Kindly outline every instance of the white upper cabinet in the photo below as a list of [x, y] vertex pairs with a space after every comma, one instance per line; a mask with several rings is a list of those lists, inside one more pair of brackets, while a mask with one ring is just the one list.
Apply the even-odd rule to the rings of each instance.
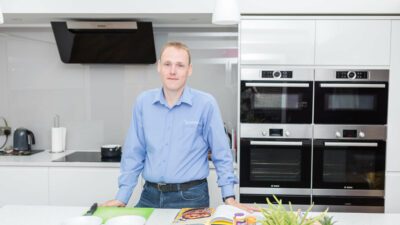
[[316, 38], [315, 65], [390, 65], [390, 33], [391, 27], [390, 20], [318, 20], [316, 23]]
[[240, 56], [241, 64], [279, 64], [283, 65], [287, 64], [294, 65], [312, 65], [314, 61], [315, 24], [315, 21], [311, 20], [242, 20], [240, 27], [240, 47], [241, 51]]

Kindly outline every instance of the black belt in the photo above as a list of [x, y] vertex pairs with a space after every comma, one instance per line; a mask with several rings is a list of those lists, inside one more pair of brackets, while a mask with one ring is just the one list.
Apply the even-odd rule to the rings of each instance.
[[146, 180], [146, 184], [157, 189], [162, 192], [170, 192], [185, 191], [190, 188], [194, 186], [199, 185], [203, 183], [207, 182], [207, 179], [203, 179], [201, 180], [196, 180], [183, 183], [154, 183], [147, 181]]

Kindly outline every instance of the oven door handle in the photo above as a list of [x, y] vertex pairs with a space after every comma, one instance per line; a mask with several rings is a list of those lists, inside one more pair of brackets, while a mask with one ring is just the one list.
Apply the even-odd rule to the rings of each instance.
[[250, 145], [259, 145], [276, 146], [301, 146], [304, 144], [300, 141], [301, 142], [293, 142], [277, 141], [250, 141]]
[[374, 142], [325, 142], [324, 145], [328, 147], [377, 147], [378, 145], [378, 143]]
[[322, 88], [386, 88], [386, 84], [362, 84], [358, 83], [354, 84], [330, 83], [321, 83], [320, 86]]
[[245, 83], [245, 86], [248, 87], [292, 87], [307, 88], [309, 87], [309, 83]]

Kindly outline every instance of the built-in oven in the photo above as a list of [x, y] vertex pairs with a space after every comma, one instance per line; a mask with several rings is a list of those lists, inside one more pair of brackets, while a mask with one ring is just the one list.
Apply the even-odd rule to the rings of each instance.
[[254, 68], [241, 68], [240, 108], [240, 122], [256, 124], [265, 123], [283, 123], [310, 124], [312, 121], [312, 105], [313, 83], [314, 69], [297, 69], [289, 70]]
[[322, 69], [315, 69], [315, 98], [314, 124], [387, 124], [388, 87], [388, 80], [389, 70], [344, 70]]
[[311, 149], [312, 127], [309, 125], [295, 124], [241, 124], [240, 159], [240, 201], [244, 203], [255, 203], [266, 204], [266, 196], [272, 200], [272, 195], [277, 195], [285, 201], [290, 201], [295, 205], [309, 205], [311, 194]]
[[313, 164], [312, 199], [317, 208], [322, 207], [321, 209], [328, 207], [333, 211], [372, 212], [384, 212], [384, 206], [385, 163], [386, 141], [386, 126], [382, 125], [314, 125], [313, 153]]

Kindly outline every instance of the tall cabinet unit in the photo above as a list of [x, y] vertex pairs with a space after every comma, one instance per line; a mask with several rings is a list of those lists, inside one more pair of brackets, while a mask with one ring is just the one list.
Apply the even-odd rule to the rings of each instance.
[[[387, 132], [387, 137], [385, 181], [385, 212], [400, 212], [400, 205], [395, 200], [400, 198], [400, 172], [400, 165], [397, 161], [400, 156], [400, 152], [396, 148], [400, 143], [399, 138], [396, 138], [396, 128], [400, 126], [400, 104], [395, 102], [395, 98], [400, 95], [400, 89], [395, 86], [400, 84], [400, 57], [400, 21], [395, 17], [374, 17], [362, 16], [358, 17], [346, 16], [275, 16], [243, 16], [239, 27], [240, 65], [239, 83], [244, 71], [257, 68], [264, 68], [272, 70], [291, 70], [300, 68], [309, 69], [364, 70], [371, 70], [375, 69], [384, 70], [390, 69], [388, 121], [387, 125], [381, 124]], [[264, 190], [264, 195], [268, 195], [267, 187], [256, 187]], [[239, 116], [239, 135], [243, 135]], [[249, 165], [251, 164], [239, 162], [239, 171], [244, 164]], [[238, 151], [242, 151], [240, 145]]]
[[385, 212], [392, 213], [400, 213], [400, 202], [398, 201], [400, 198], [400, 165], [399, 161], [400, 157], [399, 138], [400, 136], [398, 130], [400, 126], [400, 105], [398, 97], [400, 96], [400, 87], [399, 89], [400, 81], [400, 20], [392, 20], [391, 39], [390, 71], [390, 78], [389, 82], [391, 85], [389, 88], [389, 99], [388, 122], [387, 158], [386, 177], [386, 191], [385, 195], [386, 199]]

